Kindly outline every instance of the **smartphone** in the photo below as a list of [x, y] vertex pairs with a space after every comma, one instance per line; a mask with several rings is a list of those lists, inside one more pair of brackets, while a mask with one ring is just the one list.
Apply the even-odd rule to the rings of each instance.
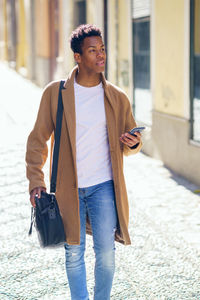
[[146, 128], [144, 127], [136, 127], [132, 129], [128, 132], [132, 135], [135, 136], [137, 136], [133, 133], [136, 132], [140, 132], [144, 130]]

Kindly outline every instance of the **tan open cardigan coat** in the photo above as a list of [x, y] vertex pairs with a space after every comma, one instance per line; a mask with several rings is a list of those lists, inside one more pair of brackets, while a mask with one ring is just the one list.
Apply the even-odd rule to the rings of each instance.
[[[65, 88], [62, 92], [64, 110], [63, 115], [57, 178], [56, 196], [63, 220], [66, 234], [66, 241], [70, 244], [80, 244], [80, 227], [79, 204], [77, 181], [76, 156], [76, 120], [74, 90], [74, 80], [77, 69], [75, 66], [65, 83]], [[127, 155], [137, 153], [141, 148], [141, 142], [135, 149], [131, 149], [120, 142], [119, 137], [124, 133], [136, 126], [131, 110], [130, 102], [123, 91], [106, 80], [103, 74], [101, 74], [104, 91], [104, 101], [111, 158], [117, 210], [119, 223], [118, 224], [115, 236], [115, 240], [127, 245], [131, 243], [128, 231], [129, 213], [127, 194], [123, 172], [123, 154]], [[44, 90], [41, 101], [36, 122], [34, 127], [28, 138], [27, 145], [26, 159], [27, 167], [27, 177], [30, 183], [29, 188], [29, 192], [36, 187], [45, 187], [44, 176], [42, 169], [46, 161], [48, 152], [47, 142], [53, 134], [55, 128], [59, 86], [59, 81], [49, 83]], [[87, 233], [92, 234], [90, 224], [87, 217]], [[52, 154], [52, 146], [51, 148], [51, 156]]]

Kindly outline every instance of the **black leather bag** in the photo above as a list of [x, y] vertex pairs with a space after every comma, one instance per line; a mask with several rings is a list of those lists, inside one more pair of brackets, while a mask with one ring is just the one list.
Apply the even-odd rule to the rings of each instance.
[[65, 240], [65, 235], [64, 228], [58, 205], [54, 194], [50, 194], [43, 192], [41, 192], [41, 197], [39, 198], [35, 198], [36, 205], [35, 216], [35, 221], [36, 227], [38, 234], [38, 238], [41, 246], [44, 247], [50, 247], [62, 245]]
[[58, 103], [57, 112], [56, 126], [55, 135], [55, 140], [53, 156], [53, 161], [51, 181], [50, 190], [50, 194], [45, 192], [41, 192], [41, 198], [35, 197], [36, 208], [31, 207], [31, 224], [29, 232], [29, 236], [32, 232], [32, 225], [34, 224], [38, 234], [38, 237], [41, 247], [54, 247], [63, 245], [66, 240], [62, 218], [59, 209], [55, 195], [56, 188], [57, 170], [60, 141], [60, 139], [63, 113], [62, 92], [64, 81], [61, 81], [59, 91]]

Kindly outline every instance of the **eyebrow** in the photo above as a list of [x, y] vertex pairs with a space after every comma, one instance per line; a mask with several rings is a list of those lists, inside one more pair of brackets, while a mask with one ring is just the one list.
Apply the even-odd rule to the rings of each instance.
[[[91, 45], [89, 46], [87, 47], [89, 48], [91, 47], [96, 48], [96, 46]], [[101, 47], [105, 47], [104, 43], [103, 45], [102, 43]]]

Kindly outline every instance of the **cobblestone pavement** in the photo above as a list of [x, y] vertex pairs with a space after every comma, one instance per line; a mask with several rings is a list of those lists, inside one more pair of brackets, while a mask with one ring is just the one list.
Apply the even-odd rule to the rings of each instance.
[[[168, 170], [161, 162], [140, 153], [134, 156], [126, 158], [124, 167], [130, 204], [130, 233], [132, 242], [131, 246], [123, 246], [116, 243], [116, 270], [111, 299], [116, 300], [184, 300], [200, 299], [200, 196], [193, 193], [197, 187]], [[1, 106], [4, 98], [4, 110], [0, 114], [1, 135], [0, 154], [0, 262], [0, 300], [14, 299], [25, 300], [43, 299], [48, 300], [70, 300], [69, 290], [64, 267], [64, 248], [43, 250], [39, 246], [35, 230], [32, 236], [28, 238], [28, 232], [30, 224], [30, 207], [27, 189], [28, 183], [26, 179], [24, 158], [27, 133], [32, 128], [39, 102], [41, 90], [12, 71], [6, 69], [5, 65], [0, 65], [1, 82], [3, 81], [3, 87], [1, 87]], [[94, 281], [93, 277], [94, 257], [92, 246], [92, 239], [88, 235], [87, 240], [86, 260], [88, 288], [92, 299]], [[12, 88], [8, 89], [11, 83]], [[3, 125], [6, 131], [2, 130]], [[47, 173], [47, 166], [44, 173]]]

